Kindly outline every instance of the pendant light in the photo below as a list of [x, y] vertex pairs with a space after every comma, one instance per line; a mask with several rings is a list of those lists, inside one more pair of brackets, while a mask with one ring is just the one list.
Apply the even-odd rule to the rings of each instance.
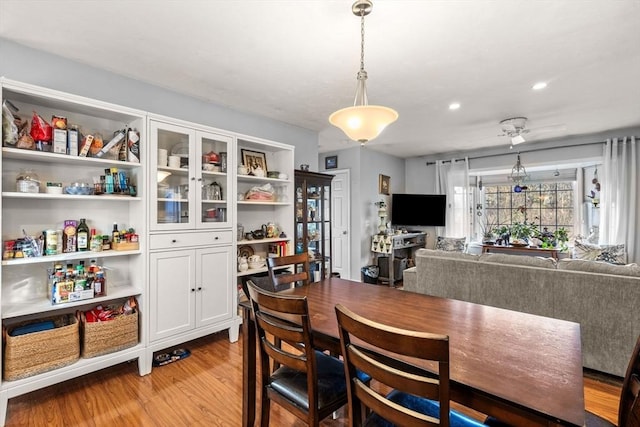
[[329, 122], [333, 125], [339, 128], [351, 139], [359, 142], [363, 145], [379, 136], [382, 131], [390, 124], [397, 120], [399, 114], [394, 110], [388, 107], [373, 105], [368, 105], [366, 90], [367, 73], [364, 68], [364, 17], [370, 13], [372, 9], [372, 2], [369, 0], [357, 0], [352, 7], [352, 12], [361, 18], [361, 46], [360, 69], [357, 75], [357, 85], [354, 103], [352, 107], [343, 108], [330, 115]]
[[522, 185], [523, 181], [529, 178], [529, 177], [525, 168], [522, 164], [520, 157], [520, 152], [517, 155], [517, 161], [513, 168], [510, 176], [511, 180], [515, 182], [514, 192], [519, 193], [529, 188], [525, 185]]

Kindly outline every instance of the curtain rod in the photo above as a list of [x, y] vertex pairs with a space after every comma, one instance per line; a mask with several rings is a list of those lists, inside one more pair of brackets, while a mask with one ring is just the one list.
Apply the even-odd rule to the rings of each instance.
[[[520, 150], [516, 153], [523, 153], [534, 152], [552, 149], [556, 148], [575, 147], [591, 145], [598, 144], [605, 144], [607, 141], [596, 141], [592, 142], [589, 142], [572, 144], [549, 148], [545, 148], [531, 149], [523, 151]], [[502, 156], [513, 155], [513, 151], [508, 153], [504, 153], [489, 155], [483, 155], [471, 157], [466, 157], [470, 160], [480, 159], [485, 158]], [[426, 166], [434, 165], [437, 163], [434, 161], [427, 161]], [[456, 162], [465, 160], [463, 159], [452, 159]], [[451, 160], [444, 160], [443, 163], [451, 163]]]

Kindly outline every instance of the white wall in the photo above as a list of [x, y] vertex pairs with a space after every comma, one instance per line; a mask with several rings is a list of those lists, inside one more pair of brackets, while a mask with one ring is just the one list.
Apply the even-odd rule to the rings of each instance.
[[315, 170], [318, 153], [318, 136], [316, 132], [255, 115], [232, 110], [209, 102], [184, 95], [83, 64], [65, 59], [47, 52], [37, 50], [0, 38], [0, 76], [23, 82], [108, 102], [214, 127], [289, 144], [295, 146], [295, 163], [296, 167], [303, 163], [309, 164]]
[[328, 156], [338, 155], [338, 169], [349, 169], [351, 178], [351, 219], [350, 223], [351, 233], [351, 277], [356, 279], [361, 277], [360, 268], [373, 262], [373, 258], [370, 248], [372, 235], [376, 234], [379, 221], [377, 215], [377, 208], [374, 203], [381, 200], [389, 202], [390, 196], [378, 194], [378, 185], [379, 175], [382, 174], [390, 177], [390, 192], [404, 192], [405, 184], [405, 160], [370, 150], [354, 142], [354, 147], [343, 150], [319, 154], [319, 165], [322, 172], [325, 163], [324, 159]]

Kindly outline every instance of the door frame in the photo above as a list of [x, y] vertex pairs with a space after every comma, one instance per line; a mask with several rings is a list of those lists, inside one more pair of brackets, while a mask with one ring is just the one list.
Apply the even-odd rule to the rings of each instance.
[[[344, 265], [343, 274], [342, 278], [349, 279], [351, 278], [351, 260], [352, 256], [351, 252], [352, 242], [351, 243], [352, 238], [351, 211], [351, 198], [350, 196], [351, 190], [350, 169], [332, 169], [323, 171], [323, 173], [334, 175], [343, 175], [349, 193], [347, 196], [344, 204], [346, 209], [347, 221], [347, 230], [346, 249], [343, 256], [345, 257], [343, 265]], [[332, 216], [334, 213], [336, 204], [334, 198], [335, 197], [334, 184], [335, 180], [331, 180], [331, 196]], [[335, 256], [335, 248], [332, 241], [332, 256]], [[335, 238], [336, 233], [333, 233], [334, 221], [332, 217], [332, 234]], [[345, 273], [348, 277], [343, 277]], [[333, 265], [335, 265], [335, 261], [334, 259]]]

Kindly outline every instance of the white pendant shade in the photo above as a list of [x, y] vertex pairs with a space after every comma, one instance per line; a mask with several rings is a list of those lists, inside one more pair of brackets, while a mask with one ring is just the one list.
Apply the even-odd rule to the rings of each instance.
[[394, 110], [388, 107], [372, 105], [358, 105], [341, 109], [333, 113], [329, 118], [329, 122], [333, 125], [339, 128], [352, 140], [357, 141], [363, 144], [376, 138], [390, 124], [396, 121], [398, 117], [398, 113]]

